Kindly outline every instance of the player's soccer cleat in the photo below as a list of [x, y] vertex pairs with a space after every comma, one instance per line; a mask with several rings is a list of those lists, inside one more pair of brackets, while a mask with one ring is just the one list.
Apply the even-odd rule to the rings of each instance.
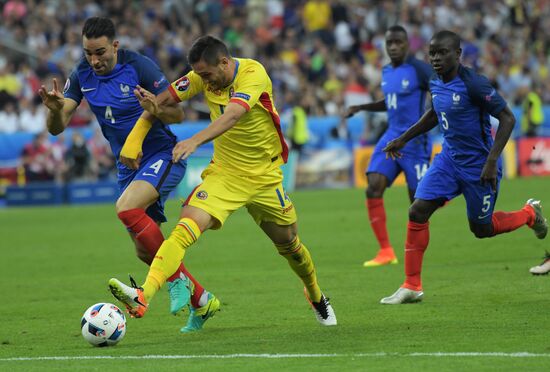
[[168, 282], [168, 288], [170, 300], [170, 311], [174, 316], [178, 313], [183, 310], [190, 300], [192, 289], [192, 282], [185, 275], [181, 274], [180, 278], [178, 278], [171, 282]]
[[214, 316], [216, 312], [220, 310], [220, 301], [212, 294], [208, 292], [208, 300], [207, 304], [199, 308], [195, 308], [190, 304], [190, 314], [186, 325], [179, 330], [183, 333], [188, 333], [198, 331], [202, 329], [206, 321], [210, 318]]
[[312, 302], [309, 297], [305, 288], [304, 289], [304, 293], [314, 312], [317, 319], [322, 325], [326, 326], [330, 326], [337, 325], [337, 320], [333, 309], [329, 301], [330, 300], [323, 295], [325, 294], [321, 294], [321, 298], [319, 302]]
[[546, 237], [548, 230], [548, 223], [542, 212], [541, 200], [529, 199], [525, 204], [528, 205], [534, 210], [535, 214], [535, 221], [531, 228], [534, 232], [536, 237], [539, 239], [543, 239]]
[[414, 303], [422, 301], [423, 297], [423, 291], [418, 291], [412, 290], [402, 287], [400, 287], [394, 294], [388, 297], [382, 298], [380, 302], [381, 304], [392, 305], [399, 304]]
[[398, 260], [393, 251], [394, 250], [390, 250], [389, 254], [382, 253], [386, 250], [380, 250], [375, 258], [371, 260], [367, 261], [366, 260], [363, 264], [364, 267], [375, 267], [392, 264], [397, 264]]
[[139, 318], [143, 317], [147, 309], [148, 305], [143, 293], [143, 289], [137, 285], [134, 279], [130, 276], [131, 287], [124, 284], [115, 278], [111, 278], [109, 281], [109, 288], [114, 297], [124, 304], [126, 308], [132, 317]]
[[547, 250], [541, 264], [533, 267], [529, 270], [531, 274], [536, 275], [547, 275], [550, 271], [550, 254]]

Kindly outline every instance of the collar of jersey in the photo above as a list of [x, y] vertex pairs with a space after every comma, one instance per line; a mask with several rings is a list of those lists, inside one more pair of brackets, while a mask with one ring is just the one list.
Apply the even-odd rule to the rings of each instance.
[[235, 58], [236, 63], [233, 79], [232, 78], [231, 84], [233, 83], [238, 72], [239, 66], [240, 64], [238, 60], [236, 59]]
[[110, 79], [121, 71], [123, 65], [117, 63], [113, 69], [106, 75], [98, 75], [92, 70], [94, 77], [95, 77], [99, 80], [106, 80]]

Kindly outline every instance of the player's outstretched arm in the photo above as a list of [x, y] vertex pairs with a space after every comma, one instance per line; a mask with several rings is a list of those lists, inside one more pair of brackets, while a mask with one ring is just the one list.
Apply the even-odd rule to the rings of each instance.
[[146, 119], [153, 120], [155, 116], [165, 124], [180, 123], [184, 120], [184, 114], [183, 110], [179, 104], [170, 93], [168, 89], [162, 92], [158, 96], [138, 85], [134, 91], [134, 94], [145, 111], [151, 115], [144, 114]]
[[507, 106], [496, 116], [499, 121], [499, 126], [495, 136], [494, 142], [488, 156], [480, 177], [481, 182], [490, 184], [494, 191], [496, 191], [497, 185], [498, 160], [512, 132], [516, 121], [514, 116], [508, 106]]
[[68, 124], [77, 107], [77, 102], [71, 99], [66, 99], [63, 95], [58, 86], [57, 79], [53, 78], [53, 88], [49, 92], [43, 84], [39, 89], [38, 93], [41, 98], [43, 103], [48, 108], [47, 120], [46, 124], [49, 132], [53, 135], [57, 135], [64, 131]]
[[347, 109], [345, 115], [343, 117], [348, 118], [356, 114], [357, 112], [362, 111], [367, 111], [378, 112], [387, 111], [387, 107], [385, 101], [386, 100], [380, 100], [378, 101], [360, 105], [355, 105], [351, 106]]
[[197, 147], [204, 143], [211, 141], [233, 127], [238, 121], [247, 111], [244, 107], [236, 103], [230, 102], [226, 107], [223, 114], [219, 118], [215, 120], [206, 128], [200, 131], [188, 139], [178, 142], [173, 151], [173, 162], [177, 162], [182, 159], [185, 159], [193, 153]]
[[393, 159], [401, 157], [401, 153], [399, 152], [406, 144], [409, 141], [417, 136], [427, 132], [436, 126], [438, 122], [437, 116], [433, 108], [431, 108], [424, 113], [422, 117], [403, 134], [397, 138], [389, 142], [383, 150], [385, 152]]

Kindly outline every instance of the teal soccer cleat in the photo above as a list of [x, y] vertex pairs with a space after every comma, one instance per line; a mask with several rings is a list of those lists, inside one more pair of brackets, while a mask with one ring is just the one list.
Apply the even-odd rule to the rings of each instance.
[[183, 275], [171, 282], [168, 282], [168, 288], [170, 300], [170, 311], [173, 315], [177, 315], [180, 311], [184, 310], [185, 306], [189, 303], [191, 297], [192, 287], [193, 285], [189, 278]]
[[183, 333], [189, 333], [201, 330], [208, 319], [214, 316], [216, 312], [220, 310], [220, 302], [213, 294], [209, 293], [208, 296], [208, 300], [207, 304], [199, 308], [195, 308], [190, 304], [190, 314], [186, 326], [182, 327], [180, 331]]

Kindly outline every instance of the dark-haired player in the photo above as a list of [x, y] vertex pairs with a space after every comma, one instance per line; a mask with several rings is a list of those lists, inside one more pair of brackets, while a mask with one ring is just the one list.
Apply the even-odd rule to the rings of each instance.
[[[195, 41], [189, 52], [188, 59], [192, 68], [191, 72], [171, 84], [169, 90], [150, 102], [152, 112], [162, 111], [165, 105], [171, 105], [203, 93], [210, 109], [212, 124], [190, 138], [178, 143], [173, 152], [173, 162], [187, 158], [201, 144], [214, 140], [214, 152], [212, 161], [202, 174], [203, 181], [190, 195], [182, 209], [179, 222], [157, 253], [142, 287], [130, 287], [113, 278], [109, 282], [112, 293], [138, 316], [143, 316], [147, 308], [147, 304], [181, 262], [187, 249], [207, 230], [220, 228], [232, 213], [242, 207], [246, 207], [250, 215], [274, 244], [279, 254], [283, 256], [304, 285], [306, 295], [319, 322], [326, 326], [337, 325], [336, 316], [328, 300], [323, 294], [318, 283], [314, 264], [307, 248], [300, 240], [297, 230], [297, 215], [293, 204], [282, 187], [283, 176], [280, 167], [287, 160], [288, 150], [281, 132], [279, 116], [273, 102], [272, 83], [264, 67], [257, 61], [250, 59], [233, 58], [222, 41], [210, 36], [204, 36]], [[131, 166], [137, 166], [138, 151], [141, 140], [132, 143], [130, 137], [124, 147], [125, 161]], [[147, 120], [152, 115], [146, 111], [140, 120]]]
[[[85, 98], [96, 116], [103, 134], [110, 144], [113, 153], [117, 158], [127, 137], [144, 110], [139, 103], [144, 99], [141, 87], [158, 94], [166, 90], [169, 84], [157, 65], [149, 59], [137, 53], [119, 48], [119, 42], [115, 38], [115, 27], [111, 19], [95, 17], [86, 20], [82, 32], [84, 55], [66, 82], [63, 93], [58, 90], [57, 80], [53, 80], [53, 90], [48, 91], [43, 85], [38, 92], [48, 110], [47, 126], [50, 133], [56, 135], [64, 131], [81, 100]], [[172, 162], [172, 151], [177, 142], [173, 133], [160, 122], [177, 122], [183, 120], [183, 111], [176, 105], [171, 105], [151, 121], [151, 127], [140, 150], [141, 164], [138, 169], [131, 169], [117, 161], [119, 184], [121, 195], [116, 204], [116, 210], [119, 218], [126, 227], [135, 244], [137, 257], [149, 265], [164, 240], [159, 225], [165, 221], [164, 204], [170, 192], [179, 184], [186, 171], [186, 161]], [[211, 295], [197, 282], [181, 264], [168, 279], [172, 313], [176, 314], [188, 304], [192, 290], [191, 303], [197, 306]]]
[[379, 251], [373, 259], [364, 262], [364, 267], [374, 267], [398, 262], [388, 236], [383, 196], [384, 192], [401, 172], [404, 172], [407, 181], [409, 197], [412, 202], [419, 181], [428, 168], [432, 149], [431, 142], [427, 134], [422, 135], [409, 142], [402, 150], [403, 157], [395, 159], [388, 158], [383, 149], [388, 141], [401, 135], [420, 118], [424, 111], [429, 79], [434, 72], [428, 64], [408, 55], [409, 47], [407, 32], [402, 26], [395, 25], [389, 28], [385, 34], [386, 51], [392, 62], [383, 68], [381, 87], [385, 99], [375, 102], [349, 107], [347, 113], [348, 118], [361, 110], [377, 112], [384, 111], [388, 112], [388, 128], [375, 147], [366, 173], [368, 182], [366, 193], [368, 214], [372, 229], [379, 244]]
[[[521, 210], [510, 212], [494, 211], [502, 172], [499, 157], [513, 129], [515, 118], [504, 100], [490, 84], [488, 79], [461, 65], [459, 61], [461, 53], [459, 36], [451, 31], [440, 31], [432, 37], [429, 47], [429, 58], [436, 75], [429, 81], [433, 107], [425, 113], [419, 121], [402, 135], [389, 143], [383, 150], [393, 157], [400, 157], [400, 151], [408, 141], [430, 130], [439, 123], [444, 139], [442, 152], [436, 156], [432, 164], [418, 186], [414, 201], [409, 210], [409, 219], [405, 249], [405, 282], [394, 294], [381, 300], [381, 304], [398, 304], [421, 301], [423, 296], [421, 277], [422, 260], [429, 241], [429, 218], [444, 202], [462, 194], [465, 198], [470, 229], [477, 238], [486, 238], [515, 230], [525, 225], [533, 229], [537, 238], [542, 239], [547, 235], [548, 225], [542, 213], [540, 200], [529, 199]], [[490, 131], [489, 114], [499, 119], [499, 127], [493, 142]]]

